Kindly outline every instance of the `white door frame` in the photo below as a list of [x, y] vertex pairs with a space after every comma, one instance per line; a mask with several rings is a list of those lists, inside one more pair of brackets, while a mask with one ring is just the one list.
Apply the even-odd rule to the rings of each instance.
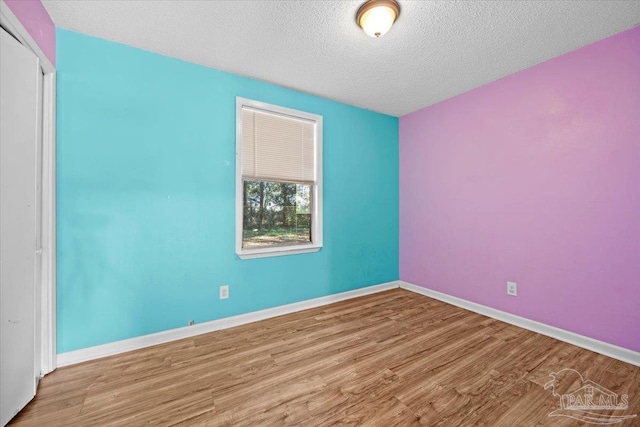
[[40, 310], [40, 329], [35, 335], [40, 337], [40, 342], [36, 342], [36, 351], [40, 350], [40, 367], [36, 367], [40, 372], [41, 377], [53, 371], [57, 367], [56, 348], [56, 169], [56, 71], [54, 66], [15, 15], [4, 2], [0, 0], [0, 25], [39, 58], [43, 74], [42, 153], [42, 247], [42, 276], [41, 283], [35, 285], [40, 287], [41, 301], [36, 301], [36, 311]]

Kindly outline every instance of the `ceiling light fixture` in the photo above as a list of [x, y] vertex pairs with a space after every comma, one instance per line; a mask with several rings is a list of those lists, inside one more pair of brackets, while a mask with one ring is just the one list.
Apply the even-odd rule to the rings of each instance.
[[379, 37], [388, 32], [399, 15], [400, 9], [398, 2], [395, 0], [367, 0], [359, 9], [357, 13], [356, 20], [358, 24], [366, 34], [372, 37]]

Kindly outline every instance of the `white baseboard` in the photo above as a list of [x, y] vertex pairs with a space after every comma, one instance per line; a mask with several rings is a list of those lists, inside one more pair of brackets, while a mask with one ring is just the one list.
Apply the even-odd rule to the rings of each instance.
[[399, 280], [401, 288], [471, 311], [526, 329], [544, 335], [623, 361], [640, 367], [640, 353], [611, 344], [528, 319], [485, 306], [422, 287], [405, 282]]
[[82, 349], [58, 354], [57, 359], [57, 366], [61, 367], [139, 349], [172, 341], [241, 325], [338, 302], [400, 287], [399, 280], [381, 284], [299, 302], [249, 313], [216, 320], [146, 335]]
[[640, 367], [640, 353], [558, 328], [432, 290], [401, 281], [394, 281], [350, 291], [263, 310], [156, 333], [64, 353], [57, 354], [57, 366], [61, 367], [178, 340], [271, 318], [375, 293], [399, 287], [461, 308], [471, 311], [544, 335], [635, 365]]

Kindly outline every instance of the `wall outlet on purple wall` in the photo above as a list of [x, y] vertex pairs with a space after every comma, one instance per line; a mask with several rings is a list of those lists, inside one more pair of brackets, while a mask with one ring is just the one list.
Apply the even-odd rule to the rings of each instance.
[[517, 283], [513, 282], [507, 282], [507, 294], [513, 296], [517, 296]]

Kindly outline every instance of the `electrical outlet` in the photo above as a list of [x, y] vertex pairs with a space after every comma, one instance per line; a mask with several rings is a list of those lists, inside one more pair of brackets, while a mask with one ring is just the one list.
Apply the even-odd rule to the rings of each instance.
[[513, 296], [517, 296], [517, 284], [514, 282], [507, 282], [507, 294]]
[[193, 326], [194, 324], [194, 320], [189, 320], [188, 324], [189, 326]]
[[229, 297], [229, 286], [227, 285], [221, 285], [219, 289], [219, 297], [221, 300], [224, 299], [228, 299]]

